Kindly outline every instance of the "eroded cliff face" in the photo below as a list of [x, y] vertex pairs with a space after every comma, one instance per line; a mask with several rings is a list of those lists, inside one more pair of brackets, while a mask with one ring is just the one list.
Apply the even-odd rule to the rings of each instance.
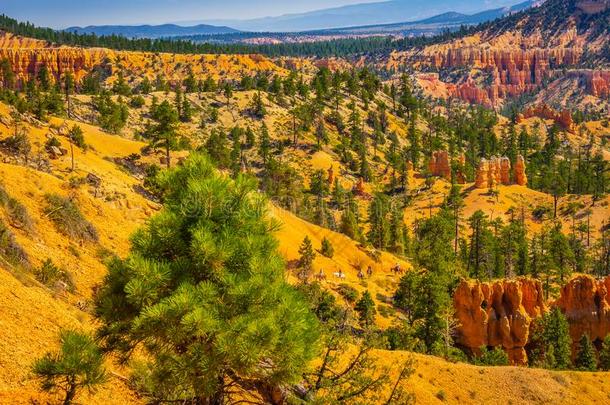
[[565, 314], [570, 326], [570, 333], [575, 349], [582, 334], [588, 334], [593, 341], [599, 344], [610, 332], [610, 276], [601, 281], [587, 275], [578, 275], [573, 278], [561, 289], [560, 296], [555, 302], [545, 303], [541, 281], [523, 278], [512, 280], [503, 280], [490, 283], [463, 280], [456, 289], [453, 299], [456, 318], [459, 322], [456, 343], [472, 353], [478, 353], [482, 346], [501, 347], [507, 351], [510, 361], [514, 364], [523, 364], [527, 362], [526, 348], [530, 334], [532, 323], [550, 308], [556, 306]]
[[456, 317], [459, 322], [457, 343], [474, 353], [479, 353], [481, 347], [492, 347], [501, 346], [507, 351], [510, 361], [515, 364], [524, 364], [528, 361], [525, 348], [528, 341], [531, 322], [546, 311], [541, 282], [528, 279], [517, 279], [501, 281], [493, 283], [486, 283], [462, 281], [454, 293], [454, 305]]
[[513, 169], [510, 159], [506, 157], [492, 157], [490, 160], [482, 159], [476, 171], [475, 180], [475, 187], [480, 189], [493, 188], [499, 185], [508, 185], [515, 184], [523, 186], [527, 186], [527, 177], [525, 171], [525, 161], [522, 155], [518, 155]]
[[517, 122], [519, 123], [528, 118], [535, 117], [552, 120], [562, 128], [569, 131], [574, 129], [575, 126], [573, 120], [572, 115], [569, 110], [565, 109], [561, 111], [557, 111], [545, 104], [543, 104], [527, 108], [517, 115]]
[[610, 277], [603, 280], [597, 280], [590, 276], [581, 275], [576, 277], [571, 280], [562, 288], [560, 298], [553, 304], [559, 307], [566, 316], [570, 325], [570, 334], [573, 342], [577, 342], [583, 334], [588, 334], [592, 341], [602, 341], [610, 332], [610, 296], [607, 295], [610, 288]]
[[79, 81], [93, 69], [100, 68], [107, 72], [109, 82], [113, 81], [117, 72], [121, 70], [132, 84], [147, 76], [151, 81], [158, 75], [171, 83], [180, 82], [191, 71], [197, 76], [210, 76], [218, 80], [220, 76], [231, 79], [241, 78], [245, 73], [251, 74], [257, 72], [272, 72], [282, 74], [286, 73], [285, 69], [280, 67], [268, 58], [258, 55], [197, 55], [115, 51], [103, 48], [85, 48], [62, 46], [54, 46], [46, 42], [13, 36], [5, 33], [0, 33], [0, 59], [8, 59], [16, 76], [21, 84], [36, 76], [42, 67], [46, 66], [53, 78], [57, 80], [69, 72]]
[[[608, 100], [610, 70], [603, 54], [609, 40], [605, 32], [606, 21], [603, 14], [609, 7], [608, 0], [546, 0], [537, 12], [525, 13], [497, 24], [491, 24], [472, 35], [442, 43], [390, 54], [385, 62], [388, 68], [398, 70], [404, 66], [413, 66], [416, 72], [423, 72], [416, 77], [423, 90], [431, 96], [443, 98], [458, 98], [471, 103], [481, 104], [490, 107], [499, 107], [509, 98], [545, 89], [552, 82], [567, 83], [567, 79], [575, 79], [579, 87], [578, 96], [588, 95]], [[583, 68], [597, 63], [600, 67], [593, 70]], [[564, 105], [570, 105], [573, 100], [562, 100]]]

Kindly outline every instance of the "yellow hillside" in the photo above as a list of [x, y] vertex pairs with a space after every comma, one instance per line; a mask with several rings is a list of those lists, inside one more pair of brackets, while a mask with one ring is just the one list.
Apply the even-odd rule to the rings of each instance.
[[[135, 187], [142, 182], [112, 161], [141, 151], [143, 143], [105, 133], [95, 126], [79, 123], [90, 148], [84, 152], [75, 147], [76, 171], [70, 172], [70, 154], [51, 161], [52, 172], [48, 173], [8, 163], [0, 163], [0, 179], [7, 191], [26, 206], [35, 223], [32, 235], [16, 228], [11, 230], [28, 254], [34, 268], [49, 258], [73, 274], [77, 288], [74, 294], [53, 292], [39, 283], [27, 272], [17, 268], [0, 269], [0, 400], [2, 404], [28, 403], [32, 400], [45, 401], [48, 397], [40, 395], [29, 371], [32, 361], [55, 346], [58, 330], [69, 326], [92, 331], [94, 326], [89, 303], [94, 287], [107, 273], [103, 261], [108, 251], [124, 256], [129, 250], [129, 235], [160, 207], [137, 193]], [[449, 363], [434, 357], [397, 352], [377, 351], [380, 363], [392, 365], [407, 356], [413, 356], [417, 362], [407, 389], [415, 394], [418, 403], [521, 403], [602, 403], [608, 400], [610, 375], [602, 373], [562, 373], [512, 367], [488, 368]], [[281, 251], [292, 269], [298, 256], [298, 248], [304, 237], [309, 236], [317, 250], [325, 236], [330, 240], [336, 252], [332, 260], [319, 255], [314, 262], [314, 274], [322, 270], [326, 277], [321, 283], [335, 292], [340, 283], [347, 283], [361, 292], [368, 289], [381, 307], [400, 278], [389, 270], [398, 262], [406, 270], [410, 264], [384, 252], [376, 262], [370, 252], [345, 236], [311, 224], [280, 208], [272, 207], [272, 214], [283, 223], [278, 236]], [[86, 218], [94, 224], [100, 235], [99, 245], [73, 243], [59, 233], [44, 213], [44, 196], [49, 192], [74, 198]], [[486, 195], [487, 190], [475, 190], [465, 186], [466, 217], [479, 208], [495, 215], [505, 215], [509, 207], [523, 204], [528, 207], [549, 202], [549, 196], [521, 187], [501, 187], [498, 201]], [[112, 374], [109, 382], [94, 395], [82, 397], [82, 404], [124, 404], [141, 402], [122, 380], [129, 372], [109, 364]], [[430, 200], [434, 211], [448, 190], [448, 183], [438, 180], [430, 191], [423, 190], [404, 214], [407, 221], [427, 214]], [[50, 123], [22, 123], [36, 153], [44, 146], [48, 134], [58, 132], [58, 128], [75, 122], [53, 118]], [[326, 150], [307, 158], [304, 154], [292, 156], [292, 160], [310, 163], [313, 168], [325, 169], [334, 161], [331, 153]], [[13, 126], [9, 108], [0, 103], [0, 140], [12, 134]], [[596, 222], [608, 216], [608, 204], [598, 203], [593, 212]], [[282, 114], [278, 106], [272, 116], [274, 126], [284, 126], [288, 116]], [[84, 179], [90, 173], [102, 180], [98, 189], [74, 179]], [[371, 264], [374, 276], [362, 280], [358, 279], [358, 269], [365, 270]], [[387, 327], [394, 321], [380, 314], [377, 319], [380, 326]], [[230, 124], [230, 114], [226, 109], [221, 116], [222, 123]], [[414, 178], [410, 188], [423, 187], [423, 179]], [[66, 138], [58, 135], [63, 148], [69, 149]], [[249, 101], [240, 97], [236, 100], [242, 107]], [[339, 270], [346, 275], [344, 279], [334, 276]]]

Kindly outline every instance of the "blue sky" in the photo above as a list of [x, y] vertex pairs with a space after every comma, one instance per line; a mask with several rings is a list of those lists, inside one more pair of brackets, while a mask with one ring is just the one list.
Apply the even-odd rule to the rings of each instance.
[[0, 12], [21, 20], [27, 20], [39, 25], [60, 28], [77, 25], [126, 24], [140, 24], [147, 23], [154, 24], [183, 21], [223, 19], [245, 19], [307, 11], [330, 7], [367, 2], [374, 2], [375, 0], [217, 0], [0, 0]]

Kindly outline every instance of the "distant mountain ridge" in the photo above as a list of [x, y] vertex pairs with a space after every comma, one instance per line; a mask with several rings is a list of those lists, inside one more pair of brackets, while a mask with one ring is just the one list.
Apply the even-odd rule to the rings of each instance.
[[490, 8], [511, 7], [520, 0], [473, 0], [457, 2], [450, 0], [392, 0], [375, 3], [364, 3], [320, 10], [297, 14], [290, 14], [274, 17], [269, 17], [246, 20], [218, 20], [196, 21], [209, 24], [230, 26], [240, 30], [249, 31], [294, 32], [371, 25], [377, 25], [420, 20], [444, 13], [451, 9], [454, 13], [469, 14], [474, 14]]
[[161, 25], [141, 25], [137, 26], [117, 25], [94, 26], [80, 27], [68, 27], [65, 31], [81, 34], [94, 34], [100, 36], [118, 35], [130, 38], [156, 38], [171, 37], [193, 35], [214, 35], [236, 33], [241, 31], [229, 27], [200, 24], [192, 26], [182, 26], [174, 24], [165, 24]]
[[425, 33], [430, 34], [438, 33], [442, 30], [463, 25], [472, 25], [490, 21], [537, 6], [544, 1], [539, 0], [528, 0], [523, 2], [509, 7], [505, 7], [482, 11], [474, 14], [465, 14], [453, 11], [447, 12], [417, 21], [386, 24], [339, 28], [327, 30], [331, 32], [352, 33], [366, 33], [401, 32], [404, 34], [421, 34]]

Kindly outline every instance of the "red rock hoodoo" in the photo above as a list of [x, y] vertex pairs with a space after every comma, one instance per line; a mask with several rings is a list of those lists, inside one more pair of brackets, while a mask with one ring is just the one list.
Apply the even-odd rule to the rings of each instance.
[[476, 172], [475, 179], [475, 187], [481, 189], [488, 188], [492, 188], [500, 184], [505, 185], [515, 184], [522, 185], [527, 185], [527, 178], [525, 172], [525, 159], [519, 154], [513, 170], [510, 160], [506, 157], [492, 157], [490, 160], [482, 159]]
[[529, 279], [516, 279], [487, 283], [462, 281], [456, 290], [453, 299], [456, 318], [459, 322], [456, 343], [474, 353], [478, 353], [481, 347], [502, 347], [507, 351], [510, 361], [515, 364], [524, 364], [528, 361], [525, 348], [528, 341], [531, 321], [546, 312], [543, 296], [542, 284], [538, 281]]
[[610, 332], [610, 297], [607, 295], [610, 290], [610, 276], [602, 280], [597, 280], [590, 276], [586, 275], [580, 275], [570, 280], [561, 290], [560, 297], [554, 304], [559, 307], [566, 316], [570, 325], [570, 334], [573, 342], [577, 343], [583, 334], [588, 334], [592, 341], [602, 341]]
[[517, 117], [517, 121], [520, 122], [524, 119], [534, 117], [538, 117], [544, 119], [552, 120], [564, 129], [570, 131], [574, 129], [574, 124], [571, 112], [568, 110], [564, 110], [557, 112], [546, 104], [542, 104], [535, 107], [531, 107], [526, 109]]
[[451, 178], [451, 168], [447, 151], [434, 151], [429, 162], [429, 170], [432, 175], [442, 177], [448, 180], [452, 179]]
[[463, 280], [456, 289], [453, 299], [455, 315], [459, 322], [456, 343], [472, 353], [477, 353], [482, 346], [491, 347], [501, 347], [506, 350], [512, 363], [524, 365], [527, 360], [525, 349], [529, 338], [532, 321], [544, 314], [548, 307], [557, 307], [565, 314], [570, 326], [570, 334], [573, 344], [573, 351], [577, 351], [579, 339], [586, 333], [598, 345], [610, 332], [610, 276], [600, 281], [588, 275], [578, 275], [571, 279], [561, 290], [559, 299], [546, 306], [541, 281], [526, 279], [505, 280], [489, 283]]

